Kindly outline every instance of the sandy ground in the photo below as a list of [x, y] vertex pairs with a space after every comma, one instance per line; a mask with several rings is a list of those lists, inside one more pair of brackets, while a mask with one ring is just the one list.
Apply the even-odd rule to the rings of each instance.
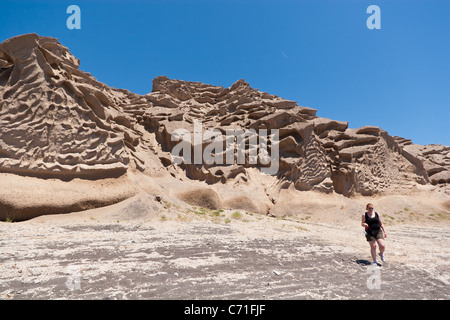
[[[402, 223], [394, 223], [395, 219], [384, 218], [388, 233], [386, 256], [388, 260], [379, 267], [370, 266], [370, 252], [361, 227], [359, 214], [335, 219], [322, 215], [302, 215], [278, 217], [263, 216], [235, 210], [215, 211], [194, 207], [182, 208], [165, 204], [165, 211], [149, 213], [148, 208], [156, 205], [141, 195], [127, 202], [104, 208], [69, 214], [45, 216], [19, 223], [0, 223], [0, 299], [450, 299], [450, 249], [449, 224], [447, 219], [408, 220]], [[411, 217], [411, 211], [407, 210], [401, 214]]]

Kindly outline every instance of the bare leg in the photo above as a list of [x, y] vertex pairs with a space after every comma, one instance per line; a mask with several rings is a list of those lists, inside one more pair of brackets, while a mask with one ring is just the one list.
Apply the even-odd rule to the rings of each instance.
[[369, 241], [369, 243], [371, 250], [371, 255], [374, 263], [376, 260], [376, 242], [374, 239], [373, 241]]
[[378, 239], [377, 241], [380, 253], [381, 254], [383, 254], [385, 250], [385, 246], [384, 239]]
[[384, 254], [385, 248], [385, 246], [384, 239], [378, 239], [377, 241], [380, 253], [379, 252], [382, 261], [385, 262], [385, 258], [383, 254]]

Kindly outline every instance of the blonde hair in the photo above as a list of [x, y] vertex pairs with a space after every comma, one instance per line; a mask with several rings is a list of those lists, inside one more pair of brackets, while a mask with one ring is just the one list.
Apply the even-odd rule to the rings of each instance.
[[366, 206], [366, 210], [368, 210], [368, 208], [371, 204], [372, 207], [374, 205], [372, 203], [368, 203]]

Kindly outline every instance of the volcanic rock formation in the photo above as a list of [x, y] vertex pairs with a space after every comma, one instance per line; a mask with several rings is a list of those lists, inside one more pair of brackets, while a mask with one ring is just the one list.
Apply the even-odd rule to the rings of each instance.
[[[317, 117], [315, 109], [299, 106], [294, 102], [254, 89], [241, 79], [228, 88], [187, 81], [172, 80], [162, 75], [154, 79], [152, 93], [140, 95], [121, 89], [112, 88], [98, 81], [88, 73], [79, 70], [79, 61], [57, 39], [29, 34], [9, 39], [0, 44], [0, 180], [9, 183], [9, 190], [0, 190], [0, 219], [12, 218], [21, 220], [48, 213], [62, 213], [105, 205], [123, 200], [143, 190], [151, 194], [171, 193], [181, 199], [189, 198], [195, 204], [195, 194], [206, 196], [198, 203], [214, 203], [214, 207], [225, 206], [251, 208], [262, 213], [267, 212], [274, 203], [274, 196], [280, 189], [313, 190], [329, 193], [335, 192], [348, 196], [356, 194], [369, 195], [385, 192], [404, 192], [422, 185], [436, 185], [446, 189], [450, 182], [450, 147], [437, 145], [419, 146], [406, 139], [391, 136], [381, 128], [370, 126], [354, 129], [348, 128], [348, 123]], [[279, 170], [272, 176], [261, 173], [262, 163], [248, 161], [250, 150], [246, 150], [246, 163], [205, 164], [174, 164], [171, 152], [180, 141], [173, 141], [174, 132], [182, 127], [193, 134], [195, 121], [201, 121], [203, 130], [216, 129], [225, 134], [227, 129], [279, 130]], [[87, 186], [65, 194], [56, 195], [54, 191], [69, 186]], [[192, 184], [193, 192], [177, 190], [176, 183]], [[203, 151], [213, 141], [204, 139], [201, 146]], [[11, 190], [19, 190], [20, 197], [11, 198]], [[41, 197], [36, 200], [36, 188], [41, 188]], [[224, 190], [239, 190], [233, 197]], [[24, 204], [23, 198], [35, 198]], [[108, 191], [101, 190], [108, 186]]]

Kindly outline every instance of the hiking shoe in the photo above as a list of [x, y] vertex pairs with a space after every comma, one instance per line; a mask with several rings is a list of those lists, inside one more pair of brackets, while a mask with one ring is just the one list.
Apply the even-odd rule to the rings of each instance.
[[382, 262], [385, 262], [386, 260], [383, 254], [380, 253], [379, 255], [381, 259]]
[[374, 266], [378, 266], [380, 265], [376, 262], [378, 261], [374, 261], [372, 265]]

